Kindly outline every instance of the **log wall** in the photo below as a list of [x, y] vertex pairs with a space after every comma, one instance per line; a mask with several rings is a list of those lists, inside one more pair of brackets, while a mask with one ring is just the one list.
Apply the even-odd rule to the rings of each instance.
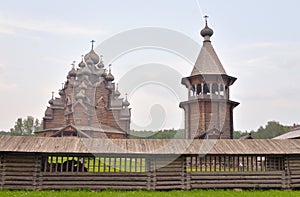
[[0, 189], [3, 189], [3, 182], [4, 184], [3, 177], [3, 156], [4, 155], [0, 154]]
[[224, 189], [231, 188], [245, 188], [250, 189], [254, 188], [275, 189], [281, 189], [283, 184], [283, 171], [271, 171], [269, 172], [224, 172], [220, 173], [216, 172], [204, 172], [206, 173], [199, 172], [195, 172], [191, 173], [191, 189], [220, 188]]
[[[168, 155], [163, 155], [150, 156], [144, 155], [139, 157], [131, 155], [114, 155], [113, 158], [123, 158], [112, 161], [110, 165], [120, 168], [118, 170], [100, 171], [95, 169], [91, 166], [84, 166], [89, 170], [77, 171], [64, 171], [59, 168], [55, 171], [48, 171], [43, 164], [50, 160], [48, 156], [36, 153], [0, 153], [0, 189], [27, 189], [32, 190], [55, 189], [82, 189], [87, 188], [95, 190], [110, 189], [123, 189], [130, 190], [134, 189], [163, 190], [179, 189], [184, 190], [195, 189], [218, 188], [245, 188], [250, 189], [254, 188], [273, 189], [293, 189], [300, 188], [300, 156], [287, 155], [278, 163], [282, 163], [282, 168], [277, 167], [267, 168], [262, 171], [250, 171], [251, 167], [243, 171], [229, 171], [224, 167], [224, 171], [208, 171], [208, 169], [200, 171], [201, 168], [195, 168], [198, 164], [197, 160], [195, 161], [189, 156], [172, 157]], [[86, 158], [93, 158], [93, 156], [80, 154], [80, 159], [86, 165], [91, 165], [92, 161]], [[126, 167], [120, 170], [121, 162], [125, 165], [132, 165], [132, 170]], [[102, 156], [96, 157], [97, 161], [104, 161]], [[230, 159], [225, 159], [224, 162], [230, 162]], [[210, 159], [205, 159], [208, 161], [217, 161]], [[115, 162], [120, 162], [120, 167]], [[273, 161], [269, 164], [274, 166]], [[62, 159], [56, 160], [62, 162]], [[72, 158], [75, 158], [75, 153]], [[210, 157], [215, 159], [215, 156]], [[220, 164], [215, 162], [218, 166]]]
[[289, 185], [291, 189], [295, 189], [300, 188], [300, 156], [295, 156], [287, 158], [287, 166], [286, 175], [288, 182]]
[[147, 173], [127, 173], [129, 172], [121, 173], [112, 173], [108, 172], [104, 173], [94, 173], [84, 172], [80, 173], [76, 172], [69, 173], [71, 172], [54, 173], [46, 172], [41, 174], [39, 181], [39, 189], [90, 189], [94, 190], [111, 189], [124, 189], [128, 190], [139, 189], [147, 189]]
[[28, 154], [24, 153], [20, 154], [16, 153], [10, 153], [8, 154], [4, 154], [2, 157], [2, 189], [28, 189], [33, 190], [37, 189], [38, 182], [40, 170], [40, 165], [41, 167], [39, 156], [35, 154]]

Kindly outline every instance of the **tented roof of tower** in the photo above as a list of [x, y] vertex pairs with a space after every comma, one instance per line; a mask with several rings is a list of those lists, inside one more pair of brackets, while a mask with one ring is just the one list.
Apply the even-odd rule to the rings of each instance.
[[200, 52], [193, 69], [191, 75], [208, 74], [226, 74], [226, 72], [215, 51], [212, 45], [211, 46], [211, 42], [204, 42]]
[[213, 34], [214, 33], [212, 29], [208, 27], [207, 20], [207, 16], [205, 16], [205, 27], [201, 30], [200, 34], [204, 39], [203, 45], [201, 49], [200, 53], [197, 59], [192, 72], [191, 75], [208, 74], [226, 74], [226, 72], [215, 51], [211, 43], [210, 38]]

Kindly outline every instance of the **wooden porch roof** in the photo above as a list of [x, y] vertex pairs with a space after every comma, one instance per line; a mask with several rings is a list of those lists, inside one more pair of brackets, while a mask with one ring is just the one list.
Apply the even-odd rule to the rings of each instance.
[[270, 154], [300, 154], [300, 139], [285, 139], [281, 140], [271, 139], [235, 140], [231, 139], [209, 140], [203, 140], [199, 139], [195, 140], [161, 139], [106, 139], [84, 138], [65, 138], [43, 137], [8, 136], [0, 136], [0, 152], [25, 152], [48, 153], [78, 153], [111, 154], [191, 154], [245, 154], [249, 155]]

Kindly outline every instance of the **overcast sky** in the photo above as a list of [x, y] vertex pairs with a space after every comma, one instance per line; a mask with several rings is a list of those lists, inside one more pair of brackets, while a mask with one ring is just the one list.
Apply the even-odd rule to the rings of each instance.
[[[90, 49], [90, 40], [96, 40], [96, 46], [125, 31], [147, 27], [166, 29], [180, 33], [201, 46], [203, 38], [198, 34], [204, 25], [202, 15], [209, 15], [209, 25], [215, 32], [211, 39], [214, 47], [228, 75], [239, 78], [231, 87], [231, 99], [242, 103], [234, 110], [234, 124], [235, 130], [254, 130], [272, 119], [288, 125], [295, 123], [300, 123], [300, 88], [299, 84], [300, 66], [300, 28], [299, 24], [300, 14], [299, 10], [300, 4], [299, 0], [288, 0], [284, 1], [274, 0], [215, 0], [203, 1], [189, 0], [185, 1], [179, 0], [124, 0], [99, 1], [47, 0], [40, 1], [32, 0], [21, 1], [13, 0], [0, 0], [0, 126], [0, 130], [9, 130], [17, 118], [29, 115], [41, 119], [53, 91], [57, 92], [71, 67], [72, 61], [80, 61], [82, 54], [86, 54]], [[132, 110], [132, 118], [133, 128], [139, 129], [151, 125], [151, 121], [159, 121], [154, 117], [156, 113], [163, 114], [164, 118], [157, 128], [175, 128], [182, 127], [182, 112], [178, 105], [181, 97], [177, 95], [177, 92], [157, 79], [157, 81], [137, 86], [134, 91], [128, 92]], [[112, 70], [116, 80], [120, 82], [120, 89], [125, 91], [124, 76], [141, 66], [147, 71], [147, 64], [162, 64], [168, 66], [175, 71], [169, 81], [177, 85], [172, 79], [178, 72], [178, 87], [181, 87], [180, 78], [189, 75], [192, 69], [192, 64], [177, 54], [160, 50], [143, 48], [126, 54], [116, 59], [113, 63]], [[104, 58], [105, 64], [111, 61]], [[114, 44], [113, 48], [119, 48]], [[123, 97], [125, 92], [121, 92]]]

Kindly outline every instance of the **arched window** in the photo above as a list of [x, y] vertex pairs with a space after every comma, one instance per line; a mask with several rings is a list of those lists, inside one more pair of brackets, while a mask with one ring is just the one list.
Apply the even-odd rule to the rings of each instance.
[[212, 94], [217, 94], [215, 95], [219, 94], [219, 91], [218, 84], [214, 83], [212, 86]]
[[201, 84], [197, 85], [197, 89], [196, 92], [197, 90], [197, 95], [200, 95], [202, 93], [201, 90]]
[[223, 96], [225, 95], [224, 88], [224, 86], [222, 84], [220, 87], [220, 95]]
[[204, 88], [203, 92], [204, 90], [204, 94], [209, 94], [210, 92], [209, 88], [209, 84], [205, 83], [204, 86], [203, 90]]

